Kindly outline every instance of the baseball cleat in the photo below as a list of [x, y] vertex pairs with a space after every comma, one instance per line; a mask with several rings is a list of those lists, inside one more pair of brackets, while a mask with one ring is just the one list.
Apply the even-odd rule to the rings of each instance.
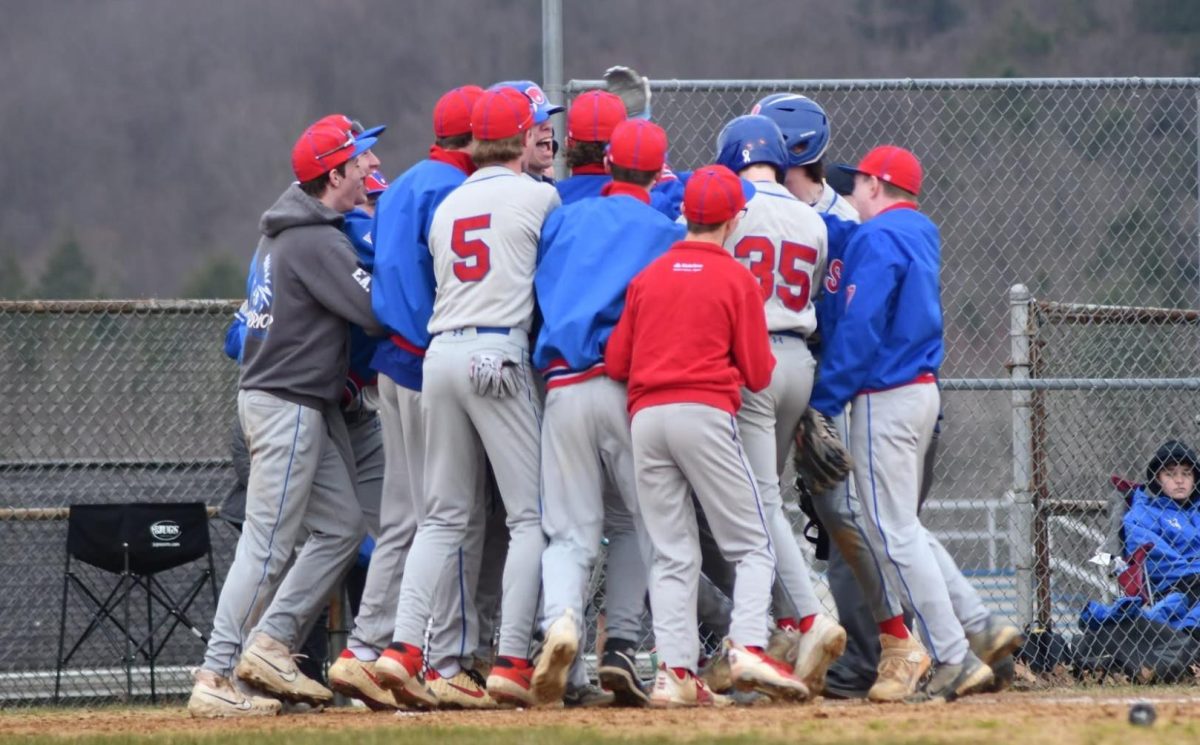
[[567, 687], [567, 678], [579, 647], [579, 637], [574, 611], [568, 610], [548, 627], [540, 656], [535, 666], [531, 681], [532, 693], [538, 705], [545, 706], [561, 704]]
[[501, 706], [529, 708], [535, 705], [536, 701], [531, 689], [534, 667], [528, 659], [499, 655], [496, 659], [495, 663], [486, 681], [487, 693]]
[[218, 718], [268, 716], [278, 715], [281, 710], [281, 702], [275, 699], [249, 695], [238, 690], [229, 678], [220, 676], [213, 672], [201, 669], [194, 674], [194, 685], [187, 706], [190, 716], [194, 718]]
[[846, 630], [832, 618], [824, 614], [818, 614], [808, 631], [801, 633], [794, 663], [794, 675], [804, 681], [812, 696], [820, 695], [825, 687], [825, 679], [829, 668], [845, 651], [847, 639]]
[[462, 670], [448, 678], [443, 677], [434, 670], [430, 670], [427, 680], [428, 686], [438, 696], [439, 708], [452, 709], [471, 709], [480, 710], [497, 708], [497, 704], [487, 693], [484, 679], [473, 670]]
[[702, 669], [701, 677], [710, 691], [723, 694], [728, 693], [734, 690], [734, 681], [727, 652], [722, 644], [722, 649], [718, 650]]
[[649, 705], [654, 708], [722, 707], [732, 705], [732, 700], [727, 696], [712, 693], [702, 680], [689, 671], [685, 671], [680, 675], [662, 663], [658, 668], [650, 697]]
[[760, 648], [742, 646], [728, 641], [727, 654], [735, 687], [743, 691], [756, 691], [776, 701], [800, 702], [809, 698], [809, 691], [804, 682], [794, 675], [791, 666], [770, 657]]
[[613, 693], [615, 705], [625, 707], [643, 707], [649, 703], [649, 697], [637, 672], [635, 660], [635, 645], [631, 642], [610, 637], [606, 640], [604, 653], [598, 671], [600, 683], [604, 689]]
[[801, 633], [795, 629], [785, 628], [775, 628], [770, 635], [766, 651], [770, 657], [790, 665], [795, 665], [801, 640]]
[[333, 697], [332, 691], [303, 674], [296, 665], [294, 657], [285, 645], [260, 632], [250, 647], [244, 651], [234, 671], [236, 677], [269, 693], [287, 700], [315, 705], [329, 704]]
[[419, 648], [400, 642], [392, 642], [374, 665], [374, 675], [380, 686], [392, 692], [397, 703], [425, 709], [435, 708], [439, 703], [436, 695], [427, 685], [422, 672], [423, 664], [423, 654]]
[[889, 634], [880, 634], [881, 654], [876, 681], [869, 690], [867, 696], [871, 702], [901, 702], [915, 693], [919, 684], [931, 665], [931, 659], [918, 639], [911, 634], [903, 640]]
[[993, 681], [993, 673], [990, 667], [984, 663], [972, 652], [968, 650], [962, 662], [954, 664], [944, 663], [936, 665], [929, 680], [921, 690], [908, 700], [915, 703], [938, 699], [951, 702], [960, 697], [981, 691]]
[[329, 669], [328, 676], [332, 690], [343, 695], [360, 701], [373, 711], [386, 711], [400, 708], [391, 692], [380, 685], [374, 673], [374, 663], [359, 660], [349, 649], [345, 649]]
[[1020, 647], [1024, 640], [1023, 636], [1018, 628], [1002, 621], [993, 615], [988, 618], [987, 624], [984, 630], [975, 634], [967, 634], [968, 642], [973, 653], [983, 662], [989, 665], [1004, 657], [1012, 655]]
[[614, 693], [593, 684], [589, 683], [581, 686], [571, 685], [567, 686], [562, 702], [566, 708], [601, 708], [613, 705], [615, 698]]

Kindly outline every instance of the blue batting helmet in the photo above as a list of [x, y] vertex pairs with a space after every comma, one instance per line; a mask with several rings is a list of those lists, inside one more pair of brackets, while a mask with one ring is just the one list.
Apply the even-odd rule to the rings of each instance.
[[827, 115], [823, 108], [814, 101], [802, 95], [787, 93], [777, 93], [762, 99], [752, 108], [751, 113], [769, 117], [778, 125], [786, 141], [789, 158], [788, 162], [791, 167], [802, 166], [820, 160], [829, 144], [830, 132]]
[[757, 115], [744, 115], [736, 118], [727, 123], [718, 136], [716, 163], [725, 166], [735, 173], [755, 164], [768, 164], [774, 167], [781, 180], [788, 167], [788, 153], [784, 137], [776, 123], [768, 117]]

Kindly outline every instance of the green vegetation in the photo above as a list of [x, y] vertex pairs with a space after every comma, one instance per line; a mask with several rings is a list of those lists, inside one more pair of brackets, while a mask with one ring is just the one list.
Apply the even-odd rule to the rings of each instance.
[[38, 299], [83, 299], [96, 297], [95, 282], [95, 271], [76, 238], [72, 235], [66, 238], [51, 255], [34, 294]]

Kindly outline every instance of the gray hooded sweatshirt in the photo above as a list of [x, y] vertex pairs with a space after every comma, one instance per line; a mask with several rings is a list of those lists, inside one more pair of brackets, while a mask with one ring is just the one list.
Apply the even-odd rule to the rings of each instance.
[[356, 323], [372, 335], [384, 334], [371, 309], [370, 274], [358, 266], [354, 250], [341, 230], [344, 217], [292, 184], [260, 219], [262, 237], [257, 248], [248, 285], [247, 320], [240, 388], [265, 391], [291, 402], [321, 410], [339, 401], [348, 369], [348, 322]]

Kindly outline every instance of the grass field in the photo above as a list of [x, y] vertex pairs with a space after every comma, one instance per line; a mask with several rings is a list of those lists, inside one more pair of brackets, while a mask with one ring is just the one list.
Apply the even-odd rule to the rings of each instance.
[[[443, 712], [423, 714], [374, 714], [354, 708], [260, 720], [202, 721], [190, 719], [182, 706], [127, 708], [11, 710], [0, 712], [0, 742], [32, 744], [74, 742], [101, 745], [131, 743], [170, 745], [188, 743], [230, 743], [234, 745], [410, 745], [443, 742], [449, 745], [532, 745], [599, 743], [804, 743], [970, 743], [974, 745], [1006, 745], [1086, 743], [1132, 745], [1147, 743], [1181, 745], [1200, 741], [1200, 688], [1141, 688], [1135, 689], [1092, 689], [979, 696], [950, 705], [884, 706], [855, 702], [824, 701], [797, 707], [766, 706], [708, 711], [650, 711], [642, 710]], [[1134, 727], [1127, 722], [1128, 707], [1137, 699], [1154, 702], [1158, 719], [1153, 727]]]

